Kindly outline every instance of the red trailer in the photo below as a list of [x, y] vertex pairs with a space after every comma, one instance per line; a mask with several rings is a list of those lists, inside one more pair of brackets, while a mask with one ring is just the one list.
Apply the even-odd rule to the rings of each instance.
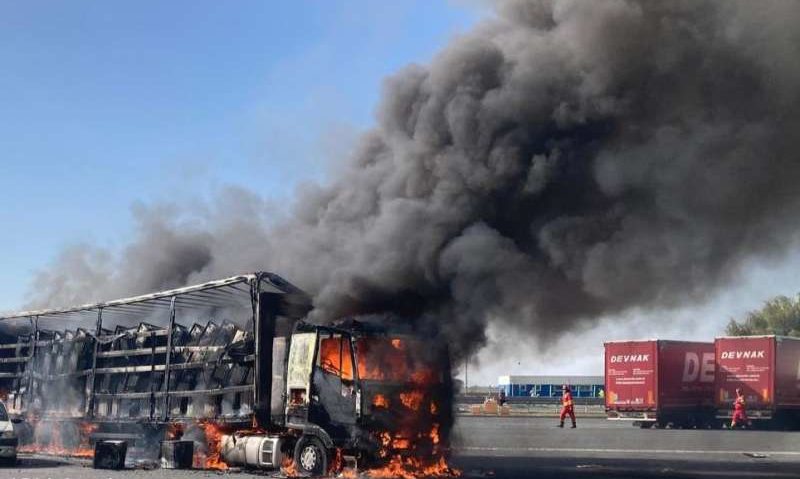
[[800, 339], [780, 336], [745, 336], [741, 337], [718, 337], [715, 341], [717, 371], [715, 381], [717, 417], [731, 419], [736, 388], [741, 388], [745, 397], [748, 418], [760, 422], [767, 422], [774, 419], [775, 424], [787, 426], [795, 425], [800, 415]]
[[638, 340], [634, 341], [617, 341], [605, 343], [605, 398], [607, 417], [613, 420], [630, 420], [643, 427], [672, 425], [683, 427], [706, 426], [714, 422], [714, 343], [656, 340]]

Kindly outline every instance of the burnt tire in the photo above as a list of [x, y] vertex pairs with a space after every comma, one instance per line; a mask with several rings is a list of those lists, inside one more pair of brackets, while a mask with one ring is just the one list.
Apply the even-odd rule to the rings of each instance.
[[322, 476], [328, 471], [328, 454], [326, 449], [320, 440], [314, 436], [304, 435], [297, 441], [294, 451], [294, 465], [298, 472], [303, 476], [308, 477]]

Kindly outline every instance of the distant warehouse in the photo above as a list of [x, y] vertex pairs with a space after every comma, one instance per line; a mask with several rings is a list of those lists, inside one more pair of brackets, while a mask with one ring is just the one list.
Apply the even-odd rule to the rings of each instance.
[[600, 376], [499, 376], [498, 381], [499, 389], [504, 391], [508, 397], [557, 397], [561, 395], [561, 388], [564, 383], [570, 386], [574, 397], [603, 397], [604, 377]]

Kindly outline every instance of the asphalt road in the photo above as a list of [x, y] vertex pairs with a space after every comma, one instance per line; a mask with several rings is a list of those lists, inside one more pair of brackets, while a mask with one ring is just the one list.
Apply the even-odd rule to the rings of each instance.
[[[701, 430], [641, 430], [624, 423], [614, 423], [599, 419], [580, 420], [576, 430], [554, 428], [555, 420], [547, 418], [517, 417], [506, 418], [460, 417], [454, 435], [454, 456], [451, 462], [462, 470], [465, 477], [480, 479], [511, 478], [691, 478], [800, 478], [800, 432]], [[226, 477], [216, 472], [151, 470], [97, 471], [73, 461], [62, 461], [56, 458], [23, 457], [16, 467], [0, 469], [0, 479], [193, 479]], [[227, 474], [230, 479], [264, 478], [265, 474], [239, 473]]]
[[622, 478], [715, 477], [767, 478], [800, 477], [800, 432], [708, 430], [642, 430], [629, 424], [598, 419], [579, 419], [577, 430], [555, 428], [556, 419], [511, 417], [506, 418], [460, 417], [454, 436], [455, 455], [453, 463], [464, 470], [466, 476], [493, 475], [497, 477], [535, 477], [539, 478], [594, 477]]

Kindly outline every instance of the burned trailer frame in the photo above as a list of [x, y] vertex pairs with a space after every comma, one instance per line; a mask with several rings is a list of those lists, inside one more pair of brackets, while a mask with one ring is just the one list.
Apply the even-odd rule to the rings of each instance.
[[[0, 389], [8, 385], [10, 412], [37, 431], [49, 423], [44, 435], [33, 433], [37, 447], [66, 429], [80, 429], [80, 447], [97, 440], [127, 440], [133, 447], [155, 445], [165, 439], [179, 439], [195, 425], [217, 444], [216, 458], [234, 465], [263, 468], [279, 468], [284, 457], [292, 456], [299, 471], [309, 474], [325, 473], [335, 457], [353, 457], [366, 463], [385, 461], [402, 453], [419, 455], [444, 454], [452, 421], [452, 380], [446, 343], [429, 339], [437, 335], [414, 330], [412, 321], [348, 319], [324, 326], [303, 321], [311, 307], [310, 297], [275, 274], [259, 272], [147, 295], [63, 309], [31, 311], [0, 317], [0, 325], [18, 321], [28, 324], [0, 346]], [[368, 374], [367, 350], [387, 346], [401, 350], [407, 342], [409, 350], [399, 361], [418, 364], [418, 357], [430, 358], [430, 376], [413, 377], [414, 368], [402, 368], [404, 377], [378, 378]], [[389, 397], [392, 404], [380, 409], [374, 403], [376, 393]], [[59, 451], [79, 445], [61, 443]]]
[[[233, 426], [271, 425], [273, 402], [283, 403], [283, 397], [273, 397], [273, 338], [278, 327], [286, 329], [310, 309], [310, 299], [299, 289], [273, 273], [257, 272], [172, 290], [117, 300], [61, 309], [30, 311], [0, 316], [0, 324], [18, 324], [0, 345], [0, 390], [7, 391], [10, 415], [34, 423], [46, 421], [94, 423], [95, 437], [122, 436], [131, 431], [145, 429], [162, 433], [165, 424], [208, 420]], [[239, 318], [223, 317], [238, 312]], [[18, 327], [20, 322], [28, 322], [27, 328]]]

